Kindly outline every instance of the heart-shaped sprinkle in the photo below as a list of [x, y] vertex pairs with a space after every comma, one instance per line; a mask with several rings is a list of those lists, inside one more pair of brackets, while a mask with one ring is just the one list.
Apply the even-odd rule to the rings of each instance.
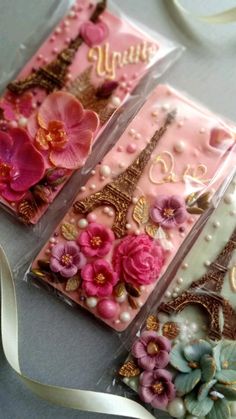
[[84, 41], [89, 47], [93, 47], [95, 45], [101, 44], [106, 38], [108, 35], [109, 30], [108, 29], [107, 25], [103, 22], [94, 23], [90, 21], [89, 21], [82, 23], [80, 30], [80, 34]]

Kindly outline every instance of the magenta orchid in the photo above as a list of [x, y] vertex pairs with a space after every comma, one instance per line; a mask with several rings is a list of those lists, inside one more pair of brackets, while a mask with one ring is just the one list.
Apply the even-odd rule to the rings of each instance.
[[154, 203], [154, 204], [150, 211], [150, 215], [153, 221], [165, 228], [172, 228], [185, 222], [187, 218], [187, 213], [185, 203], [183, 198], [179, 196], [175, 195], [170, 196], [166, 195], [159, 195]]
[[56, 273], [60, 273], [62, 277], [68, 278], [72, 277], [77, 274], [78, 270], [82, 268], [86, 264], [86, 259], [82, 252], [81, 252], [79, 247], [74, 241], [69, 241], [64, 244], [60, 243], [56, 245], [52, 249], [51, 253], [50, 266], [51, 270]]
[[169, 353], [171, 349], [171, 344], [169, 340], [163, 336], [158, 335], [155, 331], [145, 331], [141, 334], [140, 338], [135, 341], [132, 347], [132, 354], [137, 360], [139, 366], [145, 370], [150, 371], [157, 368], [165, 368], [169, 362], [170, 357]]
[[112, 230], [108, 228], [101, 224], [95, 223], [90, 223], [86, 230], [81, 233], [77, 241], [85, 255], [92, 257], [96, 256], [100, 257], [104, 256], [109, 253], [113, 242], [115, 238]]
[[158, 241], [155, 241], [146, 234], [141, 234], [139, 235], [129, 235], [122, 240], [114, 250], [113, 261], [114, 270], [117, 272], [120, 279], [128, 283], [132, 283], [134, 285], [147, 285], [152, 283], [157, 280], [164, 263], [164, 251]]
[[113, 290], [114, 285], [118, 282], [118, 276], [113, 270], [110, 264], [106, 260], [98, 259], [93, 262], [89, 264], [85, 265], [81, 272], [81, 275], [83, 280], [82, 287], [88, 296], [94, 296], [103, 297], [111, 295]]
[[82, 167], [86, 160], [91, 150], [94, 133], [97, 129], [99, 124], [99, 119], [96, 113], [92, 111], [84, 110], [82, 104], [72, 95], [66, 92], [61, 91], [52, 93], [46, 97], [36, 114], [32, 115], [28, 122], [28, 129], [35, 142], [36, 145], [40, 150], [49, 152], [49, 160], [55, 166], [67, 169], [76, 169]]
[[7, 121], [11, 121], [16, 120], [23, 116], [23, 117], [27, 118], [31, 115], [33, 108], [32, 100], [33, 98], [32, 94], [27, 92], [21, 96], [20, 97], [8, 91], [0, 101], [0, 109], [2, 109], [4, 117]]
[[0, 131], [0, 195], [9, 202], [18, 201], [23, 198], [23, 197], [30, 187], [37, 183], [42, 177], [44, 173], [45, 167], [43, 158], [33, 145], [27, 133], [23, 129], [17, 128], [12, 128], [7, 133]]
[[172, 376], [170, 372], [166, 370], [162, 369], [158, 369], [151, 371], [145, 371], [140, 375], [138, 392], [141, 399], [143, 401], [151, 404], [154, 408], [165, 409], [170, 401], [174, 399], [176, 393], [174, 385], [172, 381]]

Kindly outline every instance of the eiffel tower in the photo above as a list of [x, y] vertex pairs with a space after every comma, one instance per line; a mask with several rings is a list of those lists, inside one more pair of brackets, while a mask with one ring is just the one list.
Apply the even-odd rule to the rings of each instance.
[[80, 201], [75, 202], [74, 207], [74, 213], [85, 214], [102, 205], [112, 206], [115, 212], [115, 215], [112, 229], [118, 239], [122, 237], [126, 234], [127, 215], [129, 207], [132, 203], [132, 197], [137, 184], [142, 174], [144, 169], [150, 158], [159, 140], [164, 134], [175, 117], [176, 112], [174, 111], [168, 114], [164, 124], [160, 129], [156, 131], [148, 144], [126, 170], [120, 174], [110, 183], [104, 186], [104, 188], [100, 190]]
[[[13, 93], [19, 95], [23, 94], [26, 90], [37, 87], [42, 89], [49, 93], [56, 89], [60, 89], [64, 86], [69, 66], [71, 65], [77, 51], [83, 42], [82, 38], [79, 33], [75, 38], [70, 41], [69, 45], [60, 52], [55, 59], [47, 65], [36, 70], [29, 74], [25, 79], [17, 81], [12, 82], [6, 87]], [[95, 23], [98, 20], [100, 15], [102, 14], [106, 7], [107, 0], [101, 0], [97, 5], [89, 20]]]
[[[193, 304], [196, 304], [203, 308], [207, 314], [209, 319], [209, 331], [208, 336], [213, 340], [219, 340], [223, 337], [233, 340], [236, 340], [236, 312], [227, 300], [220, 294], [223, 286], [225, 274], [228, 272], [228, 265], [232, 256], [232, 252], [236, 249], [236, 228], [223, 249], [209, 267], [206, 273], [198, 280], [192, 283], [190, 287], [179, 296], [172, 300], [161, 304], [158, 311], [168, 313], [179, 313], [186, 307]], [[220, 323], [220, 313], [221, 309], [224, 317], [224, 323], [223, 330], [221, 330]]]

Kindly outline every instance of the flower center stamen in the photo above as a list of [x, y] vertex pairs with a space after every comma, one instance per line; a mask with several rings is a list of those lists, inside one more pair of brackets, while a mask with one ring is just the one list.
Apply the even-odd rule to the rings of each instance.
[[153, 384], [151, 388], [152, 388], [152, 391], [156, 394], [161, 395], [164, 391], [164, 387], [162, 383], [160, 382], [156, 382], [158, 383]]
[[152, 341], [148, 343], [147, 348], [147, 353], [150, 355], [155, 355], [160, 351], [159, 346], [154, 342]]
[[90, 241], [90, 242], [92, 246], [93, 247], [95, 248], [99, 247], [102, 243], [102, 239], [98, 236], [93, 236]]
[[71, 264], [73, 260], [73, 256], [69, 254], [66, 254], [62, 255], [61, 259], [61, 263], [65, 266], [69, 266]]
[[106, 280], [106, 277], [101, 273], [100, 273], [96, 275], [95, 279], [94, 279], [97, 284], [101, 285], [105, 284]]
[[165, 208], [163, 212], [164, 216], [165, 217], [170, 218], [174, 216], [174, 211], [175, 213], [174, 209], [170, 208]]
[[199, 364], [198, 363], [194, 361], [190, 361], [189, 363], [188, 361], [188, 366], [193, 369], [195, 369], [199, 368]]

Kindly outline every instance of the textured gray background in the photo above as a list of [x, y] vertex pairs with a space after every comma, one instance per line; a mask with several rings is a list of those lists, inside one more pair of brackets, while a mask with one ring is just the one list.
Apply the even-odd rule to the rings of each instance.
[[[20, 358], [23, 371], [34, 378], [52, 384], [90, 389], [97, 389], [96, 384], [106, 368], [108, 359], [112, 360], [119, 344], [118, 337], [82, 311], [73, 310], [42, 290], [31, 287], [22, 281], [20, 273], [17, 278], [17, 294], [20, 324]], [[236, 94], [235, 71], [236, 39], [236, 24], [221, 26], [206, 25], [190, 19], [186, 25], [169, 7], [170, 0], [117, 0], [123, 11], [139, 19], [151, 28], [155, 29], [185, 45], [187, 49], [181, 60], [162, 79], [186, 91], [218, 112], [235, 119], [236, 109], [235, 102]], [[9, 76], [13, 57], [19, 52], [19, 45], [31, 35], [30, 43], [32, 51], [42, 35], [47, 30], [45, 23], [48, 16], [58, 2], [54, 0], [0, 0], [0, 82], [5, 73]], [[74, 411], [53, 406], [35, 397], [27, 390], [8, 365], [0, 348], [0, 417], [4, 419], [28, 419], [68, 418], [99, 419], [106, 416]], [[27, 255], [28, 248], [38, 243], [37, 236], [32, 237], [9, 216], [1, 210], [0, 215], [0, 242], [5, 248], [13, 267], [24, 249]], [[236, 1], [230, 0], [224, 1], [216, 0], [211, 2], [187, 0], [182, 0], [183, 4], [200, 13], [213, 12], [223, 7], [233, 7]]]

